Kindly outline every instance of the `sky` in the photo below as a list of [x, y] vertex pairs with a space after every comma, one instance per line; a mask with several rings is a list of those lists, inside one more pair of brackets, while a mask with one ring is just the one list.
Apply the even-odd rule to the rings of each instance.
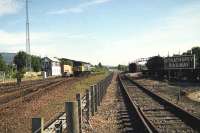
[[[195, 46], [200, 46], [200, 0], [29, 0], [30, 33], [31, 45], [31, 53], [39, 56], [62, 57], [89, 62], [93, 64], [100, 62], [105, 65], [110, 65], [127, 64], [139, 58], [143, 58], [158, 55], [164, 56], [171, 55], [186, 51]], [[25, 34], [26, 29], [25, 25], [26, 21], [25, 16], [25, 0], [0, 0], [0, 52], [17, 52], [21, 50], [25, 50], [26, 39]]]

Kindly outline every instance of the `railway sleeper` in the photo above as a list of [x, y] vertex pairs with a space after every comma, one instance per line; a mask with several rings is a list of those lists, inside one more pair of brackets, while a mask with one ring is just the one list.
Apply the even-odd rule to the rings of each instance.
[[181, 127], [167, 127], [167, 128], [164, 126], [159, 126], [157, 127], [159, 130], [159, 132], [167, 133], [165, 132], [170, 133], [194, 133], [194, 132], [191, 128]]

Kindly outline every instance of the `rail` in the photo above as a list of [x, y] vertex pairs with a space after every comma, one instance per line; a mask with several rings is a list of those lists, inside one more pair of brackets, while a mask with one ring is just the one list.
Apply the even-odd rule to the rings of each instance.
[[[194, 130], [199, 132], [200, 130], [200, 125], [199, 127], [200, 120], [199, 118], [191, 114], [185, 110], [178, 106], [172, 103], [166, 99], [156, 94], [150, 90], [139, 84], [133, 80], [126, 76], [125, 77], [124, 75], [123, 80], [129, 81], [135, 86], [141, 90], [142, 90], [142, 92], [146, 94], [156, 101], [160, 103], [165, 107], [163, 108], [167, 108], [167, 110], [176, 116], [181, 120], [185, 122], [184, 123], [190, 127]], [[119, 77], [120, 83], [124, 90], [127, 94], [131, 102], [136, 109], [139, 116], [146, 128], [152, 130], [148, 132], [158, 132], [157, 128], [154, 125], [144, 114], [143, 110], [138, 107], [136, 103], [132, 100], [131, 101], [130, 95], [127, 90], [126, 87], [121, 79], [121, 77]]]
[[[105, 96], [108, 87], [111, 82], [113, 75], [113, 73], [112, 73], [107, 76], [107, 77], [96, 84], [91, 86], [90, 88], [86, 89], [86, 93], [85, 94], [81, 96], [81, 94], [76, 94], [76, 100], [78, 104], [78, 121], [79, 129], [80, 133], [81, 133], [83, 129], [88, 128], [90, 128], [90, 124], [89, 121], [92, 115], [93, 116], [94, 116], [98, 109], [98, 107], [102, 101], [104, 96]], [[66, 130], [70, 132], [75, 129], [70, 129], [73, 128], [68, 126], [71, 124], [67, 124], [67, 114], [66, 110], [65, 112], [61, 112], [54, 117], [53, 119], [48, 122], [43, 126], [44, 123], [42, 118], [40, 117], [32, 118], [32, 133], [61, 133]]]
[[122, 83], [121, 75], [119, 75], [118, 78], [120, 86], [123, 91], [123, 92], [127, 99], [128, 103], [130, 106], [130, 107], [134, 109], [137, 114], [142, 125], [140, 125], [141, 127], [142, 128], [149, 133], [157, 133], [157, 131], [153, 125], [148, 122], [146, 118], [145, 118], [143, 113], [137, 105], [131, 98], [131, 97], [126, 88], [123, 82]]
[[127, 77], [128, 79], [144, 91], [144, 92], [153, 97], [160, 102], [162, 102], [164, 105], [169, 107], [170, 108], [170, 112], [171, 111], [179, 117], [179, 118], [184, 119], [185, 122], [194, 129], [200, 131], [200, 125], [199, 127], [200, 121], [200, 119], [187, 111], [183, 109], [177, 105], [160, 96], [149, 90], [144, 87], [136, 82], [135, 82], [129, 78]]

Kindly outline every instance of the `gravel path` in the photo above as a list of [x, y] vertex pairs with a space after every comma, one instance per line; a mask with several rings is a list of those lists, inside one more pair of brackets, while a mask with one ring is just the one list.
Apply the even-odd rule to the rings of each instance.
[[115, 74], [113, 78], [112, 82], [107, 91], [107, 93], [103, 99], [103, 101], [101, 105], [98, 109], [98, 112], [94, 115], [96, 116], [92, 117], [90, 121], [92, 129], [89, 130], [84, 132], [101, 133], [114, 133], [127, 132], [127, 131], [131, 132], [132, 129], [130, 128], [132, 127], [130, 123], [131, 120], [129, 118], [127, 108], [125, 104], [119, 88], [118, 87], [117, 78], [117, 74]]

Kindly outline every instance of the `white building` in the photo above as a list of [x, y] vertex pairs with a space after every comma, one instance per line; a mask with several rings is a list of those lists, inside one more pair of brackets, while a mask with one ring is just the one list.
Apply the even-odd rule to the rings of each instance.
[[61, 65], [60, 61], [56, 58], [44, 57], [42, 60], [42, 70], [46, 72], [47, 76], [61, 76]]

